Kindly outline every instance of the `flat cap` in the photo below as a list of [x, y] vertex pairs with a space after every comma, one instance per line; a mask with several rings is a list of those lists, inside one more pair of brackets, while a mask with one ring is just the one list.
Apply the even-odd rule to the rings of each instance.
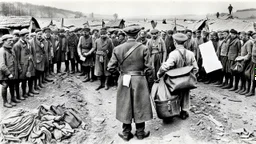
[[46, 30], [52, 31], [51, 30], [49, 27], [44, 27], [43, 30], [44, 33]]
[[140, 26], [128, 26], [130, 27], [126, 27], [122, 30], [128, 35], [131, 36], [135, 36], [140, 32], [141, 28]]
[[37, 29], [36, 28], [35, 33], [41, 32], [43, 30], [39, 29]]
[[95, 31], [99, 32], [99, 30], [97, 29], [93, 29], [92, 32], [93, 34]]
[[1, 39], [2, 41], [6, 40], [10, 38], [13, 38], [13, 35], [9, 34], [6, 34], [2, 36]]
[[196, 33], [201, 33], [201, 30], [196, 30]]
[[237, 34], [239, 33], [235, 30], [233, 29], [232, 29], [231, 28], [230, 33]]
[[64, 33], [65, 31], [62, 27], [59, 31], [59, 33]]
[[255, 32], [250, 35], [252, 36], [256, 35], [256, 32]]
[[19, 35], [20, 33], [20, 31], [18, 30], [14, 30], [13, 33], [13, 35]]
[[230, 30], [227, 29], [223, 30], [223, 32], [229, 33], [229, 31]]
[[159, 33], [159, 30], [157, 29], [153, 29], [149, 32], [152, 34], [156, 34]]
[[68, 30], [70, 30], [70, 32], [75, 32], [76, 31], [76, 27], [72, 27]]
[[21, 30], [19, 34], [20, 35], [24, 35], [29, 34], [29, 30], [24, 28], [24, 29]]
[[85, 27], [84, 29], [83, 27], [83, 31], [90, 32], [90, 28]]
[[188, 38], [185, 34], [181, 33], [177, 33], [173, 35], [173, 40], [174, 38], [177, 42], [178, 41], [182, 42], [187, 40]]

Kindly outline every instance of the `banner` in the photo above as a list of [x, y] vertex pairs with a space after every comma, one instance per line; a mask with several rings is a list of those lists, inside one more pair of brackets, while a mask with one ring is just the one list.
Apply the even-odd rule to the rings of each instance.
[[199, 45], [199, 47], [202, 57], [203, 62], [203, 66], [207, 74], [208, 73], [221, 69], [222, 69], [222, 65], [217, 56], [213, 45], [212, 41], [209, 41], [203, 44]]

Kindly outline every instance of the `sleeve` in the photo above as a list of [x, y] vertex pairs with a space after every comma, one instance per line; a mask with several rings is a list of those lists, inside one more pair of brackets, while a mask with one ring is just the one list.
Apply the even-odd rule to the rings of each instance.
[[145, 48], [143, 53], [144, 57], [144, 67], [145, 65], [144, 73], [148, 76], [152, 75], [153, 73], [153, 69], [150, 63], [150, 55], [148, 51], [150, 50], [146, 47]]
[[80, 37], [78, 42], [77, 49], [77, 51], [80, 58], [82, 55], [80, 46], [81, 46], [82, 37]]
[[175, 64], [175, 57], [174, 53], [170, 53], [168, 59], [167, 58], [166, 62], [164, 62], [160, 68], [161, 70], [165, 72], [172, 68]]
[[0, 48], [3, 50], [0, 50], [0, 70], [3, 72], [5, 76], [9, 76], [11, 73], [6, 65], [5, 60], [5, 56], [3, 48]]
[[192, 62], [193, 70], [192, 70], [195, 75], [196, 75], [199, 69], [198, 66], [197, 62], [193, 53], [192, 56], [193, 54], [192, 58]]
[[18, 68], [18, 71], [21, 72], [22, 71], [21, 66], [21, 53], [19, 45], [15, 44], [13, 48], [14, 53], [16, 57], [17, 64]]
[[161, 40], [161, 41], [163, 48], [163, 58], [162, 62], [166, 61], [167, 57], [167, 50], [164, 40]]
[[90, 56], [96, 49], [96, 44], [94, 40], [92, 39], [91, 38], [92, 42], [92, 49], [88, 52]]
[[248, 54], [244, 56], [244, 60], [247, 61], [251, 58], [252, 54], [253, 43], [251, 41], [246, 47], [247, 53]]
[[113, 44], [112, 40], [109, 40], [109, 44], [110, 42], [108, 50], [109, 52], [108, 51], [108, 56], [110, 59], [114, 48], [114, 44]]
[[115, 49], [114, 49], [111, 57], [109, 62], [107, 66], [107, 70], [112, 73], [114, 73], [115, 72], [117, 67], [118, 67], [118, 61], [117, 57], [115, 53]]
[[238, 52], [238, 56], [241, 56], [241, 46], [242, 46], [240, 41], [238, 41], [237, 44]]

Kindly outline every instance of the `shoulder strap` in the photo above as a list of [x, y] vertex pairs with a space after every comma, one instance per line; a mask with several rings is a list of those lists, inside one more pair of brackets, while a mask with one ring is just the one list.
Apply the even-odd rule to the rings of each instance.
[[142, 45], [142, 43], [139, 43], [135, 44], [131, 49], [130, 47], [129, 51], [126, 52], [124, 56], [124, 58], [121, 62], [120, 65], [124, 64], [123, 63], [130, 55], [135, 49]]
[[[184, 55], [181, 52], [179, 49], [176, 50], [179, 52], [183, 60], [184, 63], [183, 66], [186, 66], [186, 57], [185, 57], [186, 56], [186, 49], [184, 50]], [[184, 55], [185, 55], [185, 56]]]

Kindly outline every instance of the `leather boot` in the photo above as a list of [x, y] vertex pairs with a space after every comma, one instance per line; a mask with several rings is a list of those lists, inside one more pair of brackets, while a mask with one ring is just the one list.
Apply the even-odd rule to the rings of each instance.
[[50, 82], [54, 81], [53, 80], [46, 77], [45, 80], [45, 81]]
[[7, 108], [12, 108], [13, 107], [9, 102], [8, 104], [7, 102], [2, 105]]
[[97, 91], [103, 88], [104, 88], [104, 77], [101, 76], [100, 80], [100, 84], [95, 90]]
[[91, 82], [95, 81], [93, 79], [93, 68], [91, 66], [89, 74], [90, 76], [90, 82]]
[[90, 81], [90, 77], [88, 72], [86, 75], [87, 75], [85, 79], [84, 78], [83, 82], [89, 82]]
[[251, 85], [251, 87], [249, 93], [245, 94], [246, 97], [254, 96], [255, 94], [255, 81], [253, 81]]
[[106, 77], [105, 84], [105, 90], [108, 90], [109, 88], [109, 77]]
[[123, 140], [128, 141], [133, 138], [133, 134], [131, 133], [127, 134], [129, 135], [123, 135], [125, 134], [118, 133], [118, 136], [122, 138]]
[[13, 107], [17, 106], [15, 105], [17, 104], [11, 101], [10, 103], [12, 106]]
[[140, 135], [139, 136], [137, 132], [136, 131], [135, 136], [140, 140], [141, 140], [148, 137], [150, 135], [150, 131], [146, 131], [148, 132], [144, 132], [144, 134]]

